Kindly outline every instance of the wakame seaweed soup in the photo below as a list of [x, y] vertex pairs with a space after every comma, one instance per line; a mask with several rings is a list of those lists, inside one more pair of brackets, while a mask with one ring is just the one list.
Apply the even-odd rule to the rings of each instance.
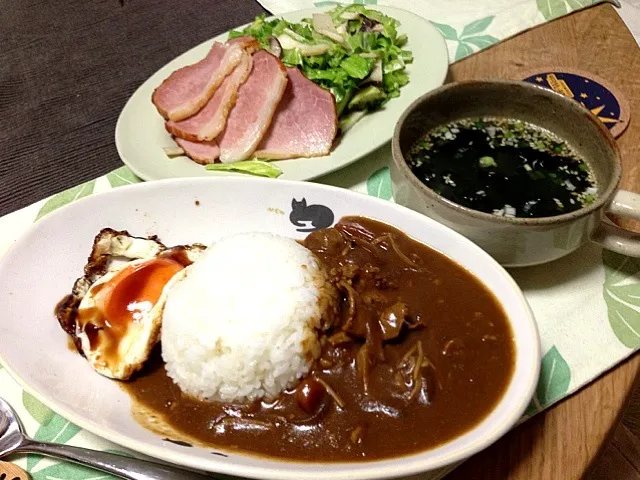
[[501, 216], [514, 217], [540, 217], [555, 216], [576, 210], [595, 201], [596, 189], [591, 169], [566, 143], [549, 132], [521, 121], [508, 119], [481, 118], [461, 120], [437, 127], [430, 131], [411, 148], [408, 163], [414, 174], [426, 185], [437, 193], [454, 202], [472, 209]]

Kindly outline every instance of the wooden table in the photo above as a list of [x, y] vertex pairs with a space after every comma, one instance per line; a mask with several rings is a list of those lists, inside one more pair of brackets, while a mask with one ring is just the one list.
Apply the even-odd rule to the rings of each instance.
[[[452, 66], [450, 76], [451, 81], [493, 78], [521, 78], [520, 73], [540, 68], [562, 66], [591, 72], [614, 83], [630, 103], [632, 120], [627, 130], [619, 139], [623, 160], [622, 188], [640, 192], [640, 74], [640, 49], [621, 19], [611, 5], [600, 5], [539, 27], [464, 60]], [[508, 434], [494, 445], [466, 462], [448, 476], [446, 480], [491, 479], [560, 479], [564, 480], [581, 478], [606, 445], [618, 422], [633, 389], [640, 370], [640, 355], [636, 355], [589, 386], [547, 411], [540, 414]], [[627, 222], [625, 226], [640, 230], [640, 225]]]

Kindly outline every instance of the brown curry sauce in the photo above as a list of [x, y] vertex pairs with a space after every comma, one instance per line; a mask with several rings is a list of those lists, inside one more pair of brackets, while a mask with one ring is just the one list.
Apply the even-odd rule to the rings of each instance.
[[314, 363], [306, 380], [271, 403], [258, 402], [248, 405], [199, 401], [185, 396], [166, 374], [158, 348], [142, 372], [129, 382], [121, 384], [134, 400], [134, 410], [152, 412], [187, 441], [225, 451], [236, 451], [300, 461], [362, 461], [407, 455], [437, 446], [462, 434], [481, 421], [500, 400], [513, 374], [515, 350], [510, 326], [498, 301], [474, 276], [447, 257], [414, 240], [395, 228], [363, 217], [345, 217], [335, 227], [311, 233], [303, 243], [322, 261], [342, 294], [341, 318], [323, 338], [322, 356]]

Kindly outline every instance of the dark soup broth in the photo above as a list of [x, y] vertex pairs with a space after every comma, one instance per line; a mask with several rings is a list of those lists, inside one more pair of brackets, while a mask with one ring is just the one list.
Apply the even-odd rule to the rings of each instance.
[[460, 205], [479, 211], [505, 217], [548, 217], [573, 212], [595, 201], [597, 190], [593, 174], [587, 163], [566, 142], [542, 128], [517, 120], [493, 118], [476, 119], [464, 119], [434, 128], [412, 146], [408, 158], [408, 163], [414, 174], [427, 186], [440, 195]]
[[447, 257], [388, 225], [362, 217], [346, 217], [333, 227], [311, 233], [302, 243], [318, 257], [341, 294], [339, 321], [321, 339], [322, 350], [305, 379], [283, 392], [275, 401], [231, 404], [196, 400], [182, 393], [167, 375], [159, 350], [141, 373], [123, 386], [134, 400], [134, 414], [142, 424], [175, 441], [189, 442], [215, 449], [246, 452], [285, 459], [318, 462], [361, 461], [409, 455], [447, 442], [471, 429], [488, 415], [501, 399], [513, 375], [516, 352], [510, 324], [498, 300], [477, 278]]

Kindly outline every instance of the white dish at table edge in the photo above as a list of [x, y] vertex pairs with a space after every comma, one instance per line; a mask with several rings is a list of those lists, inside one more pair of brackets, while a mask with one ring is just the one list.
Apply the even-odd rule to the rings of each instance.
[[[460, 461], [485, 448], [505, 433], [520, 419], [534, 391], [539, 373], [540, 349], [536, 323], [524, 296], [510, 275], [487, 254], [469, 240], [429, 218], [396, 204], [343, 189], [318, 184], [254, 178], [171, 179], [134, 185], [81, 199], [48, 215], [31, 227], [16, 243], [0, 262], [0, 288], [5, 300], [0, 306], [0, 358], [10, 374], [28, 391], [55, 411], [81, 427], [113, 442], [154, 457], [190, 468], [246, 477], [283, 480], [316, 479], [368, 479], [393, 477], [427, 471]], [[143, 236], [155, 234], [168, 246], [196, 242], [209, 243], [221, 237], [244, 231], [268, 231], [300, 239], [306, 237], [288, 220], [293, 198], [330, 207], [336, 221], [347, 215], [367, 216], [390, 224], [450, 257], [476, 275], [498, 298], [511, 322], [516, 348], [516, 362], [513, 377], [501, 401], [489, 415], [473, 429], [440, 447], [409, 456], [365, 463], [344, 463], [322, 464], [287, 462], [234, 453], [225, 458], [211, 454], [212, 450], [179, 446], [168, 442], [137, 424], [130, 414], [130, 398], [114, 381], [98, 375], [81, 356], [69, 350], [66, 336], [53, 315], [54, 306], [81, 274], [94, 236], [103, 228], [127, 229], [132, 235]]]
[[[400, 97], [391, 99], [381, 110], [368, 114], [340, 138], [329, 156], [286, 160], [273, 162], [283, 171], [279, 179], [296, 180], [309, 180], [329, 173], [353, 163], [390, 140], [396, 123], [404, 110], [417, 98], [444, 83], [448, 67], [448, 56], [445, 40], [436, 28], [427, 20], [410, 12], [392, 7], [375, 6], [374, 8], [400, 21], [399, 32], [408, 34], [407, 48], [413, 52], [414, 62], [406, 67], [410, 82], [401, 89]], [[127, 102], [118, 119], [115, 131], [115, 142], [120, 158], [136, 175], [145, 180], [154, 180], [181, 177], [217, 176], [238, 175], [224, 172], [207, 171], [200, 165], [185, 157], [170, 158], [163, 152], [163, 147], [172, 147], [176, 145], [164, 127], [164, 119], [159, 115], [151, 101], [153, 90], [174, 71], [184, 66], [195, 63], [204, 58], [214, 41], [225, 42], [228, 36], [226, 32], [191, 49], [173, 60], [159, 70], [141, 85]], [[324, 7], [297, 11], [270, 18], [283, 18], [288, 21], [297, 22], [316, 13], [326, 11], [333, 7]]]

